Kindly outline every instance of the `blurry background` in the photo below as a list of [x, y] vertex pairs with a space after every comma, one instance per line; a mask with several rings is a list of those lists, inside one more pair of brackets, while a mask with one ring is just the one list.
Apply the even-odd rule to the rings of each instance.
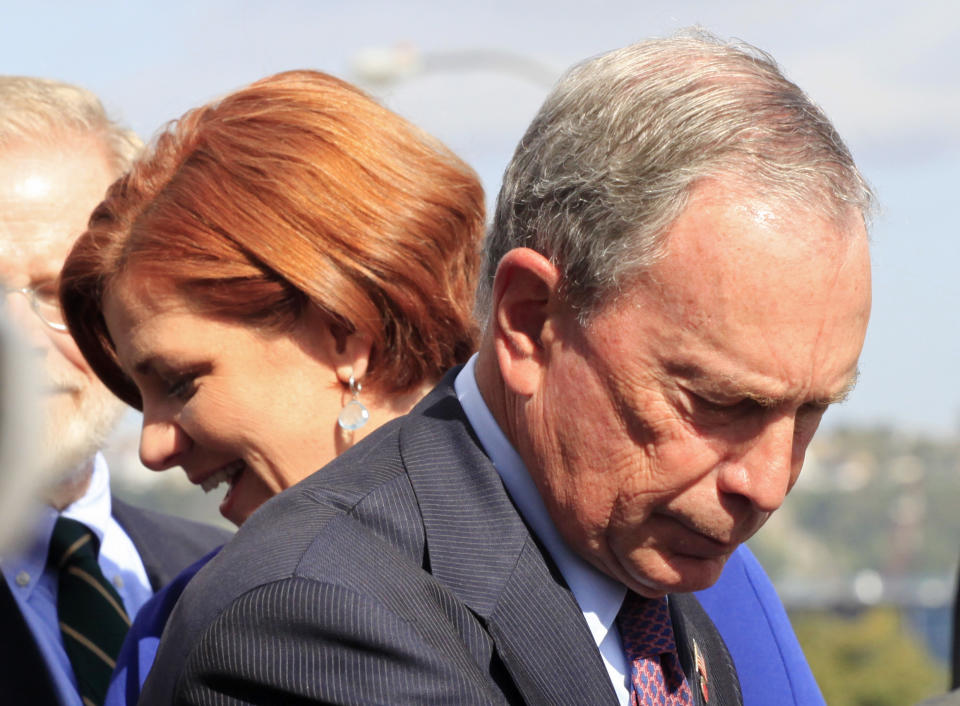
[[[148, 139], [162, 123], [201, 103], [268, 74], [292, 68], [315, 67], [361, 84], [391, 107], [440, 138], [476, 168], [492, 201], [512, 150], [553, 80], [571, 63], [636, 40], [696, 24], [727, 37], [741, 38], [772, 53], [784, 69], [830, 114], [878, 194], [881, 210], [873, 227], [875, 308], [861, 366], [861, 381], [851, 400], [829, 413], [795, 492], [753, 544], [785, 599], [830, 704], [906, 704], [944, 687], [949, 605], [960, 544], [960, 327], [960, 240], [954, 214], [960, 180], [960, 5], [948, 0], [896, 2], [734, 0], [729, 2], [610, 0], [493, 0], [471, 4], [434, 0], [324, 2], [320, 1], [173, 0], [133, 3], [116, 0], [4, 2], [0, 7], [0, 72], [43, 75], [85, 85], [99, 95], [116, 115]], [[119, 493], [146, 505], [217, 521], [218, 498], [205, 498], [177, 472], [152, 474], [136, 464], [137, 419], [131, 415], [109, 449]]]

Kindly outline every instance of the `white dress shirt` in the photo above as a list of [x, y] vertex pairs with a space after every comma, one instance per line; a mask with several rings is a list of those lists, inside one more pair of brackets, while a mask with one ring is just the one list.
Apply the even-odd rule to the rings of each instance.
[[626, 593], [626, 587], [598, 570], [574, 553], [565, 543], [551, 519], [540, 495], [522, 460], [497, 423], [482, 397], [477, 385], [474, 371], [476, 358], [474, 354], [455, 379], [455, 391], [467, 418], [501, 478], [507, 491], [523, 518], [532, 529], [562, 574], [581, 610], [602, 657], [612, 684], [622, 706], [628, 706], [630, 697], [629, 673], [625, 655], [615, 620]]
[[[46, 566], [50, 540], [58, 514], [52, 507], [44, 506], [37, 518], [31, 542], [20, 554], [0, 558], [0, 569], [46, 661], [62, 703], [67, 706], [82, 706], [71, 664], [65, 651], [57, 617], [57, 573]], [[131, 619], [153, 593], [142, 561], [132, 541], [112, 516], [108, 468], [102, 456], [97, 454], [90, 485], [85, 495], [63, 510], [62, 515], [81, 522], [92, 530], [100, 542], [98, 562], [105, 576], [116, 588]]]

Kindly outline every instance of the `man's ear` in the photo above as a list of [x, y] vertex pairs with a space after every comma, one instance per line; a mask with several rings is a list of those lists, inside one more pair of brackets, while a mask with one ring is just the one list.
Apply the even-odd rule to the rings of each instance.
[[516, 394], [526, 396], [533, 394], [538, 387], [548, 351], [544, 344], [552, 328], [551, 317], [557, 313], [559, 301], [558, 288], [560, 280], [559, 271], [546, 257], [530, 249], [518, 248], [508, 252], [500, 261], [493, 286], [493, 314], [492, 318], [494, 345], [501, 375], [507, 387]]

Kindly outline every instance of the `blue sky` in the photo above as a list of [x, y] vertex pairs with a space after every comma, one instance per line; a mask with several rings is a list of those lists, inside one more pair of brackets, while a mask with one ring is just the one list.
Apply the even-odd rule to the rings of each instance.
[[[733, 1], [723, 2], [600, 0], [595, 2], [498, 0], [469, 4], [436, 0], [326, 2], [217, 0], [133, 2], [90, 0], [82, 3], [41, 0], [30, 4], [5, 0], [0, 7], [0, 71], [49, 76], [85, 85], [100, 95], [110, 110], [145, 137], [187, 109], [263, 76], [285, 69], [311, 67], [354, 80], [353, 62], [362, 49], [406, 43], [428, 56], [472, 48], [508, 52], [534, 58], [557, 74], [575, 61], [644, 38], [696, 23], [723, 36], [740, 38], [771, 52], [783, 67], [832, 117], [879, 196], [881, 211], [873, 227], [874, 311], [861, 366], [861, 382], [849, 401], [828, 414], [827, 424], [888, 422], [911, 430], [941, 433], [960, 430], [960, 240], [954, 211], [960, 179], [960, 5], [949, 0], [910, 2]], [[428, 72], [377, 93], [387, 104], [442, 139], [478, 170], [492, 199], [512, 150], [546, 93], [546, 87], [507, 72], [479, 69]]]

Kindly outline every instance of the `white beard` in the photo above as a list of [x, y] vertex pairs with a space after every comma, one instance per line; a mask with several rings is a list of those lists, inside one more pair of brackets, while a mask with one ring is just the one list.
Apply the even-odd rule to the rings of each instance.
[[111, 394], [99, 381], [88, 378], [79, 371], [61, 369], [53, 376], [52, 387], [45, 400], [45, 420], [42, 446], [38, 460], [40, 467], [48, 479], [47, 487], [76, 483], [76, 474], [88, 474], [92, 468], [91, 460], [119, 419], [125, 408], [125, 404]]
[[0, 379], [3, 396], [0, 400], [0, 544], [0, 552], [14, 551], [31, 539], [33, 524], [30, 519], [40, 503], [47, 503], [61, 509], [82, 496], [88, 486], [94, 455], [125, 408], [98, 380], [71, 365], [65, 360], [39, 356], [36, 349], [29, 349], [0, 321]]

